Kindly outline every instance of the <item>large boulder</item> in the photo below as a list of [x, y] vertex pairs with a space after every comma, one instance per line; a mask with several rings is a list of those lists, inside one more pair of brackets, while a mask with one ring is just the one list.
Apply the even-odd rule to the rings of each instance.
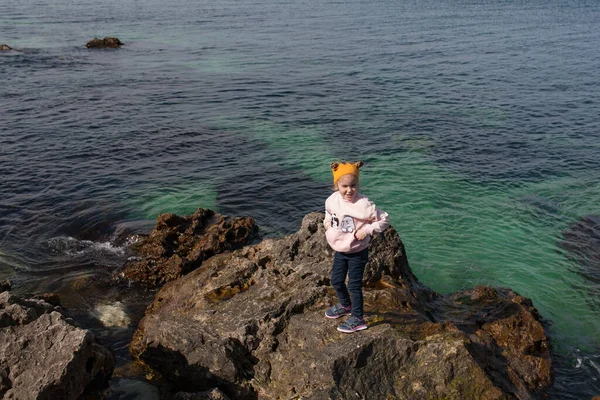
[[102, 39], [95, 38], [86, 43], [86, 47], [89, 48], [117, 48], [122, 46], [123, 44], [118, 38], [114, 37], [106, 37]]
[[97, 343], [95, 337], [90, 331], [78, 328], [61, 314], [59, 308], [39, 299], [23, 299], [12, 295], [8, 292], [2, 292], [0, 296], [0, 397], [7, 399], [66, 399], [101, 398], [103, 391], [108, 387], [108, 380], [113, 372], [115, 361], [111, 352]]
[[313, 213], [305, 217], [299, 232], [281, 239], [272, 239], [206, 260], [201, 267], [181, 278], [167, 284], [159, 291], [134, 335], [131, 345], [133, 355], [158, 370], [181, 390], [192, 393], [218, 388], [227, 396], [238, 399], [268, 399], [291, 398], [331, 399], [365, 398], [370, 399], [422, 399], [437, 398], [460, 399], [528, 399], [536, 396], [552, 384], [549, 342], [532, 302], [507, 289], [477, 287], [470, 291], [442, 296], [420, 284], [410, 270], [402, 242], [393, 227], [375, 237], [370, 246], [370, 259], [364, 275], [366, 317], [370, 329], [349, 335], [335, 331], [339, 321], [324, 318], [325, 309], [338, 301], [329, 283], [332, 253], [324, 238], [323, 214]]
[[240, 218], [229, 218], [207, 209], [200, 208], [193, 215], [182, 217], [172, 214], [162, 214], [158, 217], [156, 225], [150, 235], [142, 239], [134, 248], [140, 257], [131, 259], [116, 277], [144, 283], [151, 286], [160, 286], [166, 282], [176, 279], [200, 266], [202, 262], [216, 254], [240, 248], [251, 241], [255, 236], [258, 230], [253, 218], [248, 217]]

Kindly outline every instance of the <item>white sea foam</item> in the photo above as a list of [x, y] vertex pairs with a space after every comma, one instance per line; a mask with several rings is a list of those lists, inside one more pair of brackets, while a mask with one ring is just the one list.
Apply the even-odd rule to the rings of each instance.
[[112, 252], [119, 254], [123, 254], [124, 253], [124, 249], [125, 248], [112, 245], [110, 242], [93, 242], [87, 241], [85, 242], [89, 242], [91, 248], [107, 251]]
[[131, 321], [130, 317], [125, 312], [123, 303], [118, 301], [111, 303], [105, 303], [97, 304], [93, 310], [92, 314], [101, 321], [104, 326], [109, 327], [117, 327], [126, 328], [130, 325]]
[[91, 252], [106, 252], [117, 255], [124, 254], [125, 250], [124, 247], [115, 246], [109, 242], [96, 242], [88, 240], [81, 240], [71, 237], [56, 237], [48, 240], [48, 245], [53, 251], [71, 256], [76, 256], [85, 254]]

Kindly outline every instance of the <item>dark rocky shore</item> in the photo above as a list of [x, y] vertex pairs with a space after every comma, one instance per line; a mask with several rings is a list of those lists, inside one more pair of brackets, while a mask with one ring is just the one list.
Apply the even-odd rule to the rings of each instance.
[[[401, 239], [392, 227], [374, 238], [370, 246], [370, 259], [364, 275], [366, 317], [370, 329], [349, 335], [335, 331], [339, 321], [325, 319], [323, 311], [337, 300], [329, 284], [329, 275], [333, 254], [324, 239], [323, 214], [313, 213], [306, 216], [298, 233], [279, 239], [266, 239], [256, 244], [248, 244], [255, 236], [257, 229], [252, 218], [226, 218], [209, 210], [200, 209], [193, 216], [183, 217], [167, 214], [160, 216], [152, 233], [137, 245], [138, 258], [130, 261], [116, 277], [118, 281], [135, 280], [154, 287], [163, 285], [137, 328], [130, 346], [133, 356], [154, 370], [168, 382], [175, 399], [276, 399], [283, 398], [326, 399], [511, 399], [543, 398], [553, 379], [549, 340], [531, 301], [508, 289], [480, 287], [450, 295], [441, 295], [422, 285], [411, 272]], [[19, 375], [0, 352], [0, 372], [5, 371], [0, 389], [14, 387]], [[0, 347], [19, 350], [17, 338], [7, 339], [3, 334]], [[2, 333], [19, 325], [14, 318], [2, 326]], [[0, 314], [9, 308], [7, 302], [0, 304]], [[54, 307], [49, 309], [36, 314], [53, 315]], [[90, 370], [102, 370], [105, 377], [110, 371], [94, 366]], [[60, 321], [60, 312], [53, 317]]]

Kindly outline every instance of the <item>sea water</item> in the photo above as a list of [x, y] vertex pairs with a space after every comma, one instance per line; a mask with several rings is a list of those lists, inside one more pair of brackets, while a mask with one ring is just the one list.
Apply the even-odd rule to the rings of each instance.
[[[0, 53], [0, 278], [12, 278], [17, 292], [59, 291], [65, 303], [108, 339], [125, 360], [128, 336], [151, 298], [94, 287], [93, 282], [109, 275], [127, 259], [127, 233], [148, 232], [159, 212], [191, 213], [200, 206], [227, 214], [255, 216], [264, 236], [280, 236], [296, 231], [305, 213], [321, 210], [330, 190], [330, 161], [363, 159], [361, 190], [390, 215], [406, 246], [411, 267], [421, 281], [443, 294], [480, 284], [511, 287], [534, 302], [544, 318], [552, 338], [557, 366], [552, 398], [583, 399], [600, 393], [600, 234], [596, 218], [600, 213], [600, 86], [596, 75], [600, 61], [600, 3], [583, 0], [552, 0], [475, 2], [462, 0], [238, 1], [144, 0], [66, 1], [7, 0], [0, 3], [0, 40], [17, 50]], [[118, 50], [87, 50], [84, 44], [93, 37], [118, 36], [126, 45]]]

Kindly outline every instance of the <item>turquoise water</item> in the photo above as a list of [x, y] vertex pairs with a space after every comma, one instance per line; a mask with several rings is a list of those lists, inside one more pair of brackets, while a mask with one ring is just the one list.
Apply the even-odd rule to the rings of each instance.
[[[0, 177], [0, 277], [10, 277], [19, 291], [66, 291], [81, 300], [83, 316], [115, 293], [77, 290], [86, 279], [110, 275], [127, 255], [114, 236], [121, 231], [146, 231], [160, 212], [190, 213], [198, 207], [212, 208], [229, 215], [254, 215], [264, 236], [280, 236], [296, 231], [304, 214], [322, 209], [330, 190], [330, 161], [364, 159], [360, 190], [387, 211], [405, 243], [411, 267], [422, 282], [444, 294], [482, 284], [510, 287], [531, 299], [547, 321], [556, 352], [558, 378], [550, 397], [580, 399], [600, 394], [600, 231], [586, 230], [570, 248], [562, 243], [580, 217], [600, 215], [600, 85], [595, 77], [600, 60], [600, 5], [592, 1], [498, 1], [487, 5], [457, 0], [427, 1], [223, 1], [217, 2], [180, 0], [165, 5], [157, 1], [55, 2], [44, 5], [29, 0], [0, 4], [0, 42], [19, 50], [0, 54]], [[93, 37], [117, 36], [127, 45], [117, 51], [88, 51], [83, 45]], [[126, 349], [126, 335], [113, 340], [117, 347]]]

